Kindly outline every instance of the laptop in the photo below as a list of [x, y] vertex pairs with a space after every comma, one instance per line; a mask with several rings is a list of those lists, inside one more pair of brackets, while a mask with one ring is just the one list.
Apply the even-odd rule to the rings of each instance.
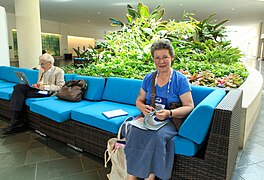
[[29, 86], [31, 86], [25, 74], [23, 73], [25, 72], [15, 72], [17, 77], [18, 77], [19, 80], [21, 84], [25, 84]]

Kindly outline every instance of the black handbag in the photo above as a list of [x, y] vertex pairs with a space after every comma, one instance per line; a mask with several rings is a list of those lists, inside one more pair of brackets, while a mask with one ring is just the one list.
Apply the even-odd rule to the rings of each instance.
[[81, 101], [84, 95], [87, 88], [87, 85], [85, 81], [83, 80], [73, 80], [66, 82], [58, 92], [57, 92], [56, 96], [60, 99], [74, 102], [78, 102]]

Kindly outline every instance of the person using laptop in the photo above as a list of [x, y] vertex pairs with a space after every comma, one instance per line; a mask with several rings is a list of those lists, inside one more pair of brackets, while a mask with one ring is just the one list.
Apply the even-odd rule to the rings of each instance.
[[40, 67], [38, 77], [38, 82], [32, 86], [25, 84], [19, 84], [15, 85], [12, 95], [10, 104], [11, 116], [11, 121], [9, 125], [3, 129], [3, 134], [11, 134], [23, 130], [27, 128], [24, 116], [25, 113], [23, 112], [25, 104], [25, 99], [34, 97], [35, 98], [40, 98], [50, 96], [58, 91], [65, 84], [64, 77], [64, 72], [61, 68], [54, 66], [54, 58], [50, 54], [44, 53], [39, 58], [39, 63]]

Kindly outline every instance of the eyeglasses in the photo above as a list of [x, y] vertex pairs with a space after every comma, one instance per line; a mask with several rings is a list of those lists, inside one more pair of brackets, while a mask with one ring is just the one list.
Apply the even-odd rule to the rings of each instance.
[[163, 55], [165, 56], [159, 57], [160, 56], [154, 57], [155, 62], [156, 61], [158, 61], [162, 59], [164, 61], [169, 60], [167, 59], [171, 58], [171, 56]]
[[44, 62], [46, 63], [41, 63], [38, 65], [43, 66], [44, 66], [48, 63], [50, 62]]

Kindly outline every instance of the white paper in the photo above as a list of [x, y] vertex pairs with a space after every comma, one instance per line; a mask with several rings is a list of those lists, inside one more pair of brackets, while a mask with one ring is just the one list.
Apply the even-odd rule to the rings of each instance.
[[121, 109], [117, 109], [117, 110], [106, 111], [102, 113], [104, 115], [108, 118], [118, 117], [119, 116], [127, 115], [129, 114], [125, 111]]

